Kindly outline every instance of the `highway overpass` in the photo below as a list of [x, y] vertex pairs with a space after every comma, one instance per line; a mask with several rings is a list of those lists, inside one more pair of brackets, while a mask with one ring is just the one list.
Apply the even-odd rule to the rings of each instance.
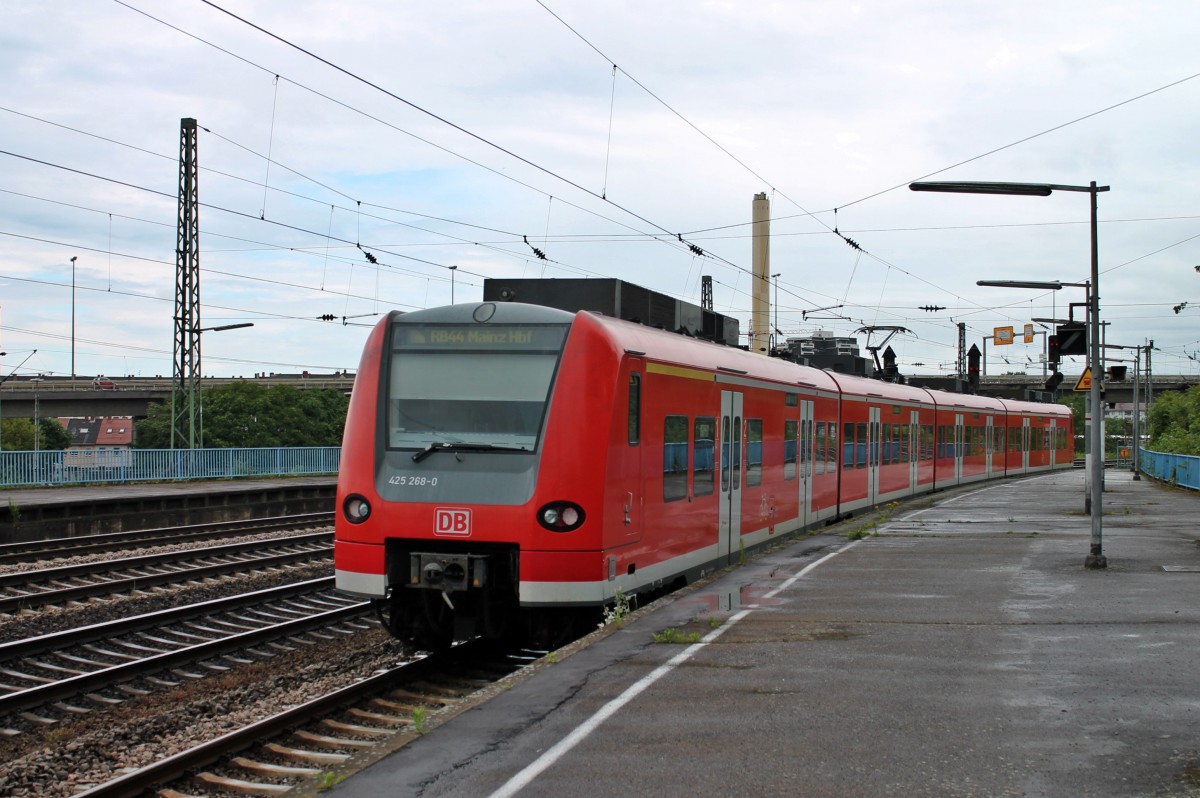
[[[0, 418], [33, 418], [37, 415], [48, 417], [146, 416], [151, 402], [171, 401], [172, 381], [166, 377], [106, 377], [101, 380], [90, 377], [29, 377], [22, 375], [13, 377], [0, 386]], [[353, 388], [354, 374], [344, 373], [330, 374], [265, 374], [242, 378], [205, 378], [202, 384], [205, 389], [236, 382], [250, 382], [268, 387], [285, 385], [302, 390], [315, 389], [333, 389], [348, 393]]]

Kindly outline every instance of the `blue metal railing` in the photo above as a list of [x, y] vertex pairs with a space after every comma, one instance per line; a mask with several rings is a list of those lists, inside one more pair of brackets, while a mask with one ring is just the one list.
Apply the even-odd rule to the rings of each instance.
[[1156, 452], [1141, 448], [1139, 455], [1139, 468], [1150, 477], [1182, 487], [1200, 490], [1200, 457]]
[[340, 461], [340, 447], [162, 450], [114, 449], [108, 450], [0, 451], [0, 487], [97, 483], [107, 483], [337, 474]]

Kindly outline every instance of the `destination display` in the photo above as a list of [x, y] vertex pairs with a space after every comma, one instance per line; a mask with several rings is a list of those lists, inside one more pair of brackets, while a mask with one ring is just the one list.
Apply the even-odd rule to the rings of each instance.
[[420, 350], [442, 349], [556, 351], [561, 348], [567, 328], [562, 325], [452, 325], [422, 326], [397, 324], [394, 331], [393, 344], [394, 349]]

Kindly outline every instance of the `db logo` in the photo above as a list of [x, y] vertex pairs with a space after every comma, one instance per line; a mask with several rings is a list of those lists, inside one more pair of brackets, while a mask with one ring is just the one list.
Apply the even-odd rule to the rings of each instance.
[[443, 536], [471, 536], [471, 510], [463, 508], [436, 508], [435, 513], [435, 534]]

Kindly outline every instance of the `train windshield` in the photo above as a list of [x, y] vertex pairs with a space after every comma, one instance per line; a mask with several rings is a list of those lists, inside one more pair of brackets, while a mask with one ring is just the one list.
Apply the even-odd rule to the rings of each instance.
[[464, 443], [533, 451], [536, 447], [568, 325], [397, 325], [394, 329], [387, 405], [390, 448], [423, 448], [431, 444]]

